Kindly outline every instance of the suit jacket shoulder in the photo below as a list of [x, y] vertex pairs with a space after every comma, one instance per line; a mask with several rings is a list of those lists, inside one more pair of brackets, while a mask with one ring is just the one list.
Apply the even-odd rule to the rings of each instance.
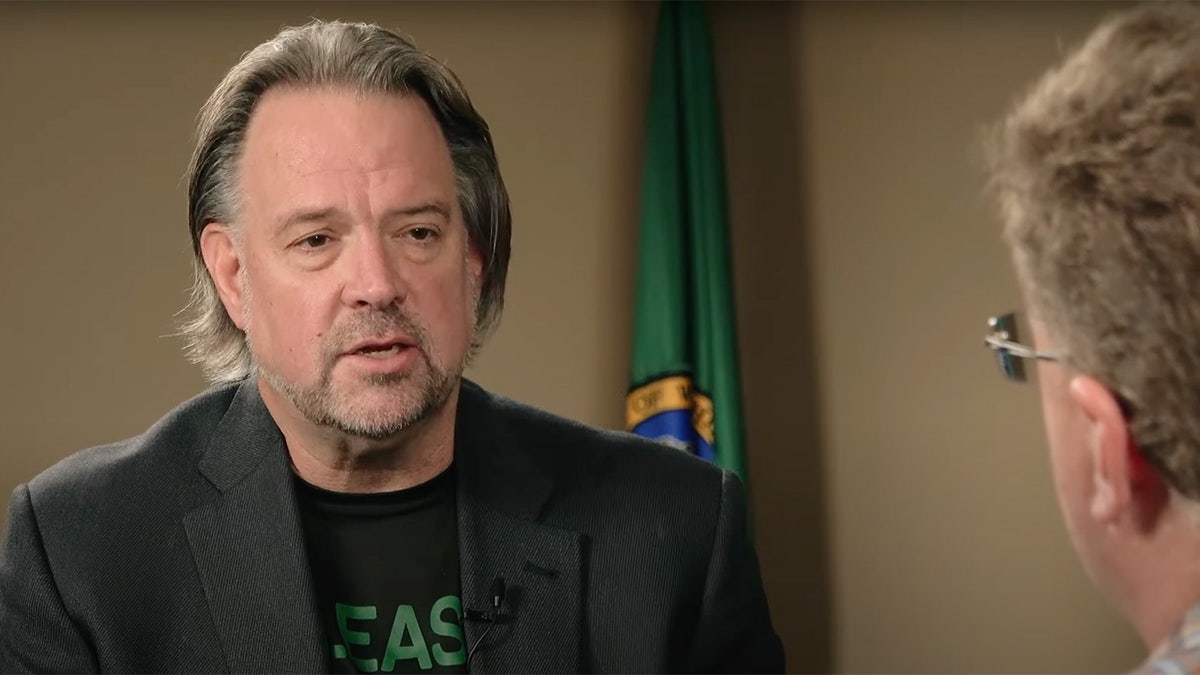
[[79, 451], [48, 468], [28, 483], [30, 498], [38, 518], [50, 533], [60, 533], [75, 539], [81, 530], [103, 530], [104, 525], [116, 522], [131, 522], [126, 517], [136, 515], [140, 524], [149, 506], [161, 512], [196, 496], [183, 486], [197, 482], [196, 466], [237, 391], [236, 383], [213, 388], [176, 407], [139, 436]]
[[226, 667], [185, 528], [185, 516], [217, 493], [197, 467], [237, 394], [238, 384], [216, 387], [174, 409], [143, 434], [123, 441], [82, 450], [50, 467], [14, 492], [0, 562], [0, 634], [0, 671], [51, 670], [171, 670], [187, 663], [200, 670], [220, 670]]
[[[746, 536], [744, 499], [739, 480], [731, 473], [671, 447], [622, 432], [596, 429], [486, 392], [471, 383], [463, 383], [456, 446], [463, 487], [486, 504], [524, 519], [492, 520], [501, 532], [480, 538], [489, 542], [480, 548], [508, 561], [481, 563], [493, 575], [519, 579], [531, 596], [544, 598], [541, 625], [580, 621], [585, 640], [578, 661], [505, 660], [503, 649], [485, 656], [484, 664], [496, 670], [615, 672], [751, 672], [783, 670], [782, 648], [771, 625], [753, 548]], [[523, 557], [548, 574], [544, 580], [523, 572], [513, 556]], [[582, 591], [581, 607], [555, 605]], [[477, 553], [473, 544], [464, 553], [474, 565]], [[570, 641], [564, 632], [559, 652], [567, 650]], [[464, 579], [464, 594], [471, 595], [470, 583]]]
[[597, 485], [614, 484], [618, 492], [630, 492], [645, 489], [659, 494], [681, 492], [693, 494], [695, 490], [711, 490], [715, 498], [722, 479], [721, 469], [692, 455], [664, 444], [626, 432], [597, 428], [485, 391], [473, 383], [464, 382], [463, 401], [478, 400], [467, 405], [490, 408], [504, 427], [493, 436], [492, 452], [503, 452], [511, 448], [530, 454], [538, 466], [546, 470], [566, 489], [585, 483], [598, 493], [608, 490], [595, 490]]
[[706, 559], [711, 550], [713, 529], [722, 505], [724, 481], [738, 479], [711, 464], [670, 446], [620, 431], [599, 429], [486, 392], [469, 382], [464, 384], [461, 420], [480, 420], [458, 444], [460, 467], [466, 463], [467, 475], [480, 454], [488, 459], [488, 488], [499, 491], [511, 482], [511, 489], [522, 490], [544, 476], [549, 494], [540, 514], [543, 523], [592, 535], [593, 547], [640, 545], [643, 538], [658, 546], [677, 547], [678, 560]]

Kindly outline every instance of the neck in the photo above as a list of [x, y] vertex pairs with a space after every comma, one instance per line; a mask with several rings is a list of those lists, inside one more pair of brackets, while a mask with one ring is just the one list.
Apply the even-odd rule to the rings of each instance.
[[299, 412], [292, 403], [259, 378], [258, 385], [263, 401], [283, 434], [293, 469], [300, 478], [322, 489], [350, 493], [369, 493], [401, 490], [424, 483], [446, 470], [454, 459], [454, 429], [460, 385], [456, 384], [445, 403], [426, 417], [393, 436], [383, 439], [363, 438], [312, 423]]
[[1126, 590], [1123, 608], [1151, 654], [1163, 647], [1171, 637], [1176, 626], [1193, 606], [1200, 602], [1200, 527], [1195, 513], [1182, 513], [1179, 506], [1171, 506], [1170, 515], [1143, 545], [1136, 555], [1141, 560], [1131, 561], [1136, 570], [1129, 578], [1133, 581]]

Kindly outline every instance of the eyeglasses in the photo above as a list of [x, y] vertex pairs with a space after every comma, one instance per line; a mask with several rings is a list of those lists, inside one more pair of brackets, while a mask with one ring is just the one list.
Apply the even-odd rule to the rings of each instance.
[[1033, 359], [1051, 361], [1058, 361], [1060, 356], [1047, 352], [1041, 352], [1019, 342], [1017, 313], [1012, 312], [988, 318], [989, 331], [984, 340], [985, 345], [994, 351], [1000, 370], [1010, 382], [1027, 382], [1024, 359]]

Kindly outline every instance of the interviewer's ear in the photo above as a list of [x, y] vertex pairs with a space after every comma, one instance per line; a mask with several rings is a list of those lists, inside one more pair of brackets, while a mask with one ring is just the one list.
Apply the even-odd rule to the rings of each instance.
[[1089, 376], [1082, 375], [1072, 378], [1069, 388], [1071, 399], [1083, 414], [1088, 423], [1086, 445], [1090, 457], [1092, 478], [1089, 508], [1092, 517], [1100, 522], [1112, 524], [1125, 515], [1132, 515], [1140, 526], [1148, 522], [1146, 518], [1155, 515], [1166, 503], [1169, 496], [1166, 484], [1145, 459], [1132, 436], [1127, 420], [1115, 395], [1099, 381]]

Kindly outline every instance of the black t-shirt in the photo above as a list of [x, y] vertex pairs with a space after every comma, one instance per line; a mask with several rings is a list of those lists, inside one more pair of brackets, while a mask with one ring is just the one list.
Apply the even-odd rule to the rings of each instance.
[[423, 485], [391, 493], [349, 494], [326, 491], [296, 477], [297, 496], [320, 617], [328, 642], [329, 668], [336, 673], [465, 673], [467, 652], [462, 630], [454, 466]]

